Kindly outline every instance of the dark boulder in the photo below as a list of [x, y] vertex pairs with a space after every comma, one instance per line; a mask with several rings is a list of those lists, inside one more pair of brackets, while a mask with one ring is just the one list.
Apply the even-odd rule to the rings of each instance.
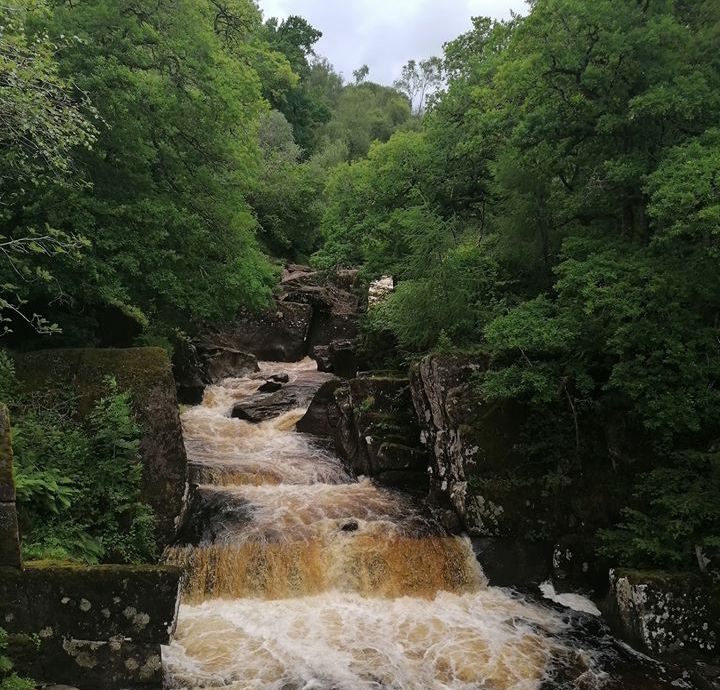
[[419, 445], [419, 430], [412, 405], [409, 382], [406, 378], [391, 375], [357, 378], [346, 383], [336, 380], [326, 384], [319, 390], [305, 416], [297, 425], [298, 431], [332, 438], [337, 453], [355, 474], [373, 477], [382, 485], [426, 494], [428, 485], [426, 450]]
[[179, 403], [189, 405], [198, 405], [202, 403], [205, 388], [207, 384], [204, 368], [204, 363], [195, 344], [185, 338], [178, 339], [174, 344], [172, 360], [172, 370], [176, 385], [176, 392]]
[[394, 470], [382, 471], [375, 475], [375, 480], [380, 484], [387, 487], [398, 489], [423, 496], [427, 494], [429, 487], [429, 480], [427, 472]]
[[214, 384], [228, 378], [240, 378], [259, 371], [257, 358], [253, 355], [231, 348], [219, 346], [202, 346], [200, 350], [204, 363], [205, 383]]
[[285, 272], [281, 286], [282, 293], [279, 300], [309, 304], [312, 308], [312, 319], [308, 334], [308, 345], [310, 353], [315, 346], [328, 346], [332, 341], [354, 339], [358, 332], [358, 318], [365, 308], [365, 294], [357, 280], [358, 272], [354, 270], [321, 271], [311, 272], [294, 270]]
[[257, 423], [277, 417], [291, 410], [308, 406], [321, 385], [333, 378], [330, 374], [314, 373], [310, 375], [299, 377], [294, 381], [283, 386], [281, 390], [271, 393], [257, 393], [234, 405], [231, 415], [232, 417], [253, 423]]
[[197, 546], [201, 544], [214, 543], [231, 533], [240, 530], [251, 521], [252, 514], [247, 502], [240, 496], [227, 491], [209, 486], [203, 486], [194, 488], [186, 517], [180, 530], [176, 544]]
[[523, 587], [539, 585], [550, 577], [551, 569], [551, 544], [543, 541], [530, 541], [525, 539], [484, 537], [471, 539], [473, 550], [491, 586], [514, 586]]
[[314, 396], [310, 405], [305, 415], [298, 423], [296, 428], [298, 432], [324, 437], [332, 436], [334, 428], [333, 415], [337, 416], [336, 409], [335, 391], [344, 384], [341, 380], [333, 379], [323, 384]]
[[635, 647], [652, 655], [660, 655], [670, 658], [674, 655], [691, 655], [698, 659], [703, 659], [711, 664], [717, 664], [720, 647], [720, 583], [691, 573], [648, 572], [627, 570], [613, 570], [610, 576], [610, 591], [606, 604], [606, 613], [620, 636]]
[[176, 382], [178, 401], [184, 404], [193, 405], [201, 404], [206, 386], [217, 383], [226, 378], [242, 377], [260, 370], [255, 356], [232, 348], [206, 342], [202, 343], [195, 343], [186, 339], [178, 339], [175, 343], [172, 361], [173, 373]]
[[426, 358], [411, 369], [412, 397], [430, 459], [432, 494], [436, 502], [453, 505], [471, 536], [522, 536], [531, 531], [542, 531], [542, 526], [535, 523], [546, 520], [544, 513], [531, 503], [538, 502], [543, 493], [533, 482], [539, 482], [539, 478], [517, 481], [513, 471], [520, 459], [516, 451], [517, 440], [524, 419], [522, 410], [510, 404], [486, 401], [472, 380], [487, 369], [487, 358], [466, 355], [434, 355]]
[[410, 447], [399, 443], [385, 442], [380, 447], [377, 454], [377, 468], [379, 472], [392, 471], [405, 471], [426, 472], [427, 466], [427, 454], [423, 448], [417, 447]]
[[258, 388], [258, 392], [267, 393], [271, 393], [279, 391], [283, 388], [283, 384], [277, 381], [269, 380], [262, 385]]
[[316, 361], [318, 370], [322, 372], [333, 372], [333, 367], [330, 355], [330, 345], [315, 345], [311, 351], [311, 357]]
[[358, 361], [355, 353], [353, 341], [348, 340], [333, 340], [329, 347], [329, 357], [332, 370], [336, 375], [342, 378], [349, 379], [356, 377], [358, 369]]
[[563, 536], [557, 540], [553, 547], [552, 554], [552, 581], [555, 589], [558, 593], [579, 591], [590, 592], [599, 597], [605, 596], [609, 585], [607, 576], [610, 564], [603, 558], [598, 555], [599, 540], [592, 534], [573, 534]]
[[262, 360], [272, 361], [293, 362], [300, 360], [308, 354], [307, 337], [312, 316], [312, 309], [310, 305], [285, 301], [280, 301], [270, 310], [260, 313], [242, 312], [233, 325], [206, 336], [202, 339], [213, 344], [253, 354]]

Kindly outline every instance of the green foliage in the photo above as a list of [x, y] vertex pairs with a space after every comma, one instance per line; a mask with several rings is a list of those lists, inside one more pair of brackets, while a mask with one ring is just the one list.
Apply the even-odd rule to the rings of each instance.
[[0, 402], [8, 403], [14, 395], [16, 388], [15, 369], [13, 360], [9, 354], [5, 349], [0, 348]]
[[411, 115], [410, 103], [406, 97], [396, 89], [383, 86], [370, 82], [363, 82], [346, 86], [338, 96], [329, 121], [319, 132], [320, 143], [324, 145], [332, 141], [342, 141], [347, 147], [349, 160], [356, 160], [364, 157], [368, 154], [371, 144], [376, 141], [387, 142], [391, 135], [409, 122]]
[[637, 486], [638, 507], [624, 510], [624, 521], [615, 529], [601, 531], [604, 555], [629, 567], [692, 570], [698, 567], [698, 560], [708, 558], [715, 569], [717, 556], [720, 552], [720, 507], [717, 500], [720, 490], [720, 454], [716, 451], [705, 453], [690, 451], [676, 454], [668, 466], [658, 468], [642, 477]]
[[23, 555], [30, 559], [78, 559], [89, 563], [106, 562], [136, 563], [152, 560], [155, 556], [154, 521], [151, 509], [139, 499], [142, 468], [139, 456], [140, 429], [133, 417], [129, 394], [120, 392], [114, 379], [107, 379], [105, 393], [82, 424], [75, 420], [74, 400], [49, 408], [46, 402], [26, 406], [14, 420], [13, 435], [18, 503], [23, 530]]
[[[274, 275], [254, 239], [256, 222], [247, 200], [257, 175], [260, 157], [256, 136], [259, 119], [264, 110], [259, 73], [282, 80], [289, 75], [289, 66], [261, 40], [261, 16], [250, 0], [223, 3], [222, 11], [212, 2], [166, 3], [105, 0], [92, 3], [52, 3], [45, 12], [28, 15], [26, 33], [50, 42], [60, 85], [73, 82], [73, 94], [88, 94], [74, 109], [84, 109], [89, 98], [97, 115], [91, 148], [71, 142], [60, 151], [72, 153], [72, 167], [88, 184], [69, 187], [48, 179], [33, 187], [0, 218], [0, 234], [14, 239], [22, 228], [53, 228], [63, 236], [87, 238], [80, 257], [63, 243], [64, 253], [34, 252], [28, 260], [32, 270], [52, 274], [52, 280], [24, 279], [22, 296], [30, 305], [46, 303], [60, 294], [53, 311], [69, 342], [94, 342], [108, 313], [117, 313], [140, 328], [190, 324], [204, 318], [231, 318], [240, 306], [261, 307], [269, 297]], [[4, 180], [14, 169], [5, 167], [0, 173]], [[75, 120], [62, 116], [68, 128]], [[62, 42], [59, 37], [78, 37]]]
[[[476, 17], [471, 31], [446, 45], [443, 69], [448, 85], [434, 96], [417, 132], [396, 132], [387, 143], [372, 146], [366, 159], [336, 168], [330, 175], [322, 227], [325, 244], [313, 259], [319, 267], [359, 265], [366, 280], [392, 274], [397, 291], [370, 310], [364, 330], [366, 344], [393, 338], [408, 355], [452, 347], [480, 348], [491, 356], [490, 369], [479, 383], [486, 398], [521, 402], [528, 418], [522, 451], [567, 483], [581, 480], [584, 462], [627, 475], [647, 470], [613, 543], [613, 554], [625, 563], [690, 567], [695, 546], [710, 549], [717, 535], [716, 516], [708, 507], [701, 479], [715, 486], [712, 443], [720, 434], [720, 316], [719, 234], [720, 119], [720, 4], [713, 0], [696, 3], [536, 0], [527, 15], [503, 23]], [[402, 86], [412, 98], [423, 87], [420, 65], [410, 63]], [[687, 513], [682, 512], [679, 486], [690, 495]], [[676, 537], [675, 547], [660, 532]]]
[[7, 632], [0, 626], [0, 690], [33, 690], [37, 685], [29, 679], [20, 677], [13, 671], [13, 664], [11, 659], [7, 656], [8, 638]]
[[90, 149], [99, 133], [92, 121], [98, 117], [87, 96], [62, 74], [56, 56], [60, 49], [78, 43], [80, 39], [51, 38], [47, 32], [28, 32], [28, 24], [45, 20], [51, 11], [45, 1], [11, 0], [0, 7], [0, 83], [3, 95], [0, 101], [0, 252], [0, 335], [8, 335], [17, 323], [41, 333], [54, 333], [58, 328], [41, 315], [27, 311], [27, 302], [35, 284], [51, 287], [54, 279], [45, 262], [63, 254], [74, 258], [87, 242], [73, 231], [63, 232], [42, 223], [17, 218], [16, 211], [32, 201], [42, 187], [53, 185], [67, 191], [83, 187], [85, 180], [76, 174], [73, 155], [76, 149]]
[[269, 252], [274, 255], [297, 261], [306, 258], [316, 249], [319, 239], [318, 228], [322, 211], [321, 195], [326, 175], [324, 169], [313, 160], [302, 162], [300, 149], [295, 143], [291, 126], [279, 111], [271, 111], [261, 124], [260, 137], [263, 160], [256, 191], [253, 197], [253, 204], [260, 226], [260, 238]]

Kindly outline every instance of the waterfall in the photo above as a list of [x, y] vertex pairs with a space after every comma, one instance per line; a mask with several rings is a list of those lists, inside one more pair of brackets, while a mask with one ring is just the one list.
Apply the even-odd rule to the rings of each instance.
[[207, 390], [203, 404], [184, 412], [183, 425], [200, 507], [193, 513], [187, 542], [168, 550], [167, 560], [187, 570], [176, 639], [163, 653], [168, 689], [208, 688], [246, 690], [537, 690], [541, 688], [660, 688], [666, 685], [613, 685], [613, 676], [602, 667], [613, 654], [586, 646], [574, 636], [577, 623], [560, 609], [534, 603], [510, 591], [489, 587], [467, 539], [448, 535], [420, 504], [406, 495], [349, 476], [339, 460], [317, 440], [293, 431], [304, 410], [292, 410], [274, 419], [255, 425], [229, 417], [233, 404], [253, 394], [266, 376], [286, 372], [293, 381], [313, 379], [315, 364], [309, 360], [294, 365], [263, 363], [260, 376], [228, 380]]

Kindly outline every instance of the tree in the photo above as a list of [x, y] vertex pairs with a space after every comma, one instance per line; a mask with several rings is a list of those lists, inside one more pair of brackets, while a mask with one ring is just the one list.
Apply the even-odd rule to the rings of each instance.
[[[545, 469], [548, 487], [582, 483], [584, 467], [638, 479], [620, 527], [608, 535], [608, 550], [630, 565], [697, 567], [708, 550], [717, 548], [717, 513], [708, 509], [710, 493], [703, 481], [716, 485], [720, 408], [718, 213], [720, 66], [717, 50], [720, 5], [715, 0], [696, 3], [535, 0], [528, 15], [501, 22], [478, 18], [469, 32], [446, 45], [443, 69], [448, 78], [413, 134], [395, 133], [386, 144], [374, 144], [367, 159], [337, 169], [330, 178], [323, 227], [327, 242], [314, 259], [322, 266], [358, 264], [368, 278], [389, 272], [397, 279], [397, 291], [372, 318], [370, 326], [386, 328], [410, 357], [442, 344], [482, 349], [491, 365], [476, 383], [484, 398], [518, 403], [527, 414], [523, 447], [528, 463]], [[422, 108], [437, 72], [411, 60], [396, 86]], [[686, 509], [675, 487], [684, 487], [691, 499]], [[671, 548], [667, 533], [678, 537]]]
[[370, 71], [368, 66], [365, 64], [357, 69], [353, 71], [354, 84], [358, 85], [366, 81]]
[[394, 83], [394, 87], [408, 97], [413, 105], [416, 114], [422, 114], [425, 110], [428, 97], [441, 86], [443, 79], [443, 68], [442, 61], [435, 56], [421, 61], [410, 60], [402, 69], [401, 77]]
[[52, 275], [48, 270], [38, 267], [33, 259], [41, 256], [49, 260], [61, 254], [75, 255], [86, 244], [82, 238], [47, 227], [40, 229], [36, 226], [13, 222], [16, 211], [31, 200], [34, 192], [46, 185], [55, 185], [66, 189], [82, 187], [86, 180], [78, 176], [73, 157], [77, 149], [90, 149], [99, 133], [92, 121], [98, 115], [86, 94], [61, 75], [55, 56], [64, 41], [56, 42], [46, 33], [28, 33], [28, 25], [48, 16], [49, 8], [45, 3], [26, 0], [13, 0], [0, 8], [0, 87], [3, 95], [0, 102], [0, 251], [4, 260], [0, 271], [0, 335], [13, 331], [13, 324], [21, 323], [40, 333], [56, 332], [58, 327], [39, 314], [25, 312], [26, 298], [34, 283], [52, 284]]
[[[54, 308], [66, 342], [96, 342], [106, 319], [123, 320], [122, 333], [137, 334], [146, 328], [160, 333], [178, 325], [189, 328], [203, 318], [231, 318], [240, 306], [261, 306], [270, 294], [273, 275], [254, 238], [256, 222], [245, 198], [251, 191], [260, 159], [256, 128], [264, 108], [258, 75], [252, 65], [257, 45], [236, 33], [229, 46], [229, 27], [218, 23], [217, 6], [211, 2], [169, 3], [104, 0], [92, 4], [56, 4], [51, 14], [37, 19], [36, 33], [80, 37], [58, 50], [59, 73], [71, 75], [79, 93], [89, 93], [101, 118], [94, 147], [79, 154], [75, 161], [93, 188], [43, 185], [3, 223], [3, 227], [49, 227], [85, 237], [92, 244], [80, 265], [65, 254], [53, 259], [54, 288], [63, 295]], [[37, 284], [28, 296], [31, 305], [45, 303], [51, 298], [49, 289]], [[242, 30], [261, 33], [260, 15], [249, 10], [245, 15], [256, 23]], [[48, 257], [38, 254], [34, 261], [39, 270], [48, 270]]]

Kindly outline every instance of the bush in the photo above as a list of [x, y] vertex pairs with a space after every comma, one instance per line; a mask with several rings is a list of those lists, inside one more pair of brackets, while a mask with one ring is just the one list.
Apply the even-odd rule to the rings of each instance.
[[133, 563], [151, 560], [155, 557], [154, 518], [151, 508], [140, 500], [141, 465], [139, 455], [140, 429], [133, 417], [129, 394], [119, 391], [113, 378], [105, 381], [106, 392], [83, 422], [77, 420], [75, 402], [70, 399], [47, 408], [47, 401], [19, 406], [13, 429], [13, 441], [19, 514], [23, 533], [23, 556], [28, 559], [72, 559], [94, 564], [100, 562]]
[[720, 563], [716, 562], [720, 553], [720, 450], [712, 452], [686, 452], [676, 454], [667, 466], [655, 469], [642, 477], [637, 485], [636, 506], [624, 510], [624, 522], [615, 529], [601, 531], [602, 553], [624, 566], [640, 568], [666, 568], [682, 570], [700, 569], [718, 571]]
[[4, 629], [0, 627], [0, 690], [33, 690], [35, 687], [35, 683], [27, 678], [22, 678], [13, 672], [13, 664], [10, 658], [6, 655], [8, 639], [8, 635]]

